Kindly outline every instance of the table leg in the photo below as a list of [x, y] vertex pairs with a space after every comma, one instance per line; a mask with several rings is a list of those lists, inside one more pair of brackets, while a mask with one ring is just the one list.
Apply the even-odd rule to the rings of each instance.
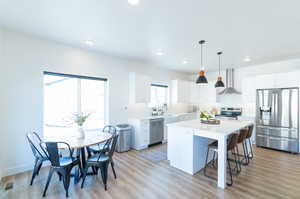
[[76, 154], [78, 158], [78, 155], [80, 159], [79, 168], [76, 168], [74, 179], [74, 184], [77, 184], [80, 180], [82, 177], [84, 167], [85, 169], [86, 161], [85, 148], [79, 148], [81, 149], [77, 149]]
[[222, 188], [223, 190], [226, 186], [226, 182], [227, 166], [227, 138], [222, 136], [218, 140], [218, 187]]

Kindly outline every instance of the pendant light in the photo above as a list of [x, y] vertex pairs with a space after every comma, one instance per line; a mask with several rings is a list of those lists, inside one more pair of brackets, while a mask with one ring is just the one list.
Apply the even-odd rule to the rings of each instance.
[[222, 52], [218, 52], [217, 54], [219, 57], [219, 75], [217, 79], [217, 81], [215, 85], [215, 88], [221, 87], [225, 87], [224, 82], [223, 84], [222, 78], [220, 72], [221, 62], [221, 58]]
[[205, 76], [205, 74], [203, 66], [203, 45], [205, 42], [205, 40], [201, 40], [202, 41], [199, 41], [200, 46], [201, 44], [201, 69], [199, 73], [199, 75], [196, 82], [198, 84], [207, 84], [208, 82]]

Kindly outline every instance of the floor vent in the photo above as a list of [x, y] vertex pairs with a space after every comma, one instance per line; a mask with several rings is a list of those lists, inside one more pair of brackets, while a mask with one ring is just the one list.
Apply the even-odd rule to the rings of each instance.
[[7, 191], [13, 189], [13, 182], [9, 182], [5, 184], [5, 189], [4, 187], [5, 191]]

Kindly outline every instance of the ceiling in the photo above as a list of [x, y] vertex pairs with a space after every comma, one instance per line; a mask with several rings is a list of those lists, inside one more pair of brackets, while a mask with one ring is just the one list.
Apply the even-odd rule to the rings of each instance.
[[[4, 26], [50, 39], [112, 55], [148, 62], [171, 69], [188, 72], [195, 72], [200, 70], [200, 48], [198, 41], [202, 39], [207, 40], [204, 50], [204, 58], [205, 69], [210, 71], [217, 70], [218, 62], [217, 51], [223, 51], [222, 60], [222, 67], [237, 67], [286, 59], [300, 57], [300, 15], [299, 10], [300, 0], [253, 0], [249, 1], [233, 0], [222, 1], [218, 0], [141, 0], [138, 5], [131, 5], [125, 0], [28, 0], [24, 1], [16, 0], [0, 0], [0, 24]], [[84, 43], [87, 39], [94, 42], [94, 46], [89, 46]], [[251, 58], [250, 62], [243, 61], [246, 56]], [[164, 53], [160, 56], [156, 54], [159, 50]], [[182, 60], [188, 61], [185, 65]]]

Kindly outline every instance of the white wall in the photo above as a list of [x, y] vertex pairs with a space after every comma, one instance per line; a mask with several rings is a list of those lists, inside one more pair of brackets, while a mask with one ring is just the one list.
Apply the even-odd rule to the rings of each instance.
[[32, 131], [42, 132], [43, 126], [43, 71], [57, 72], [62, 73], [75, 74], [98, 77], [104, 77], [109, 79], [109, 121], [112, 123], [126, 122], [128, 113], [125, 109], [129, 102], [129, 72], [136, 72], [148, 75], [153, 79], [153, 83], [171, 84], [171, 79], [187, 79], [188, 75], [158, 68], [144, 63], [125, 60], [75, 48], [66, 46], [62, 44], [42, 39], [32, 36], [4, 29], [0, 29], [0, 33], [3, 37], [0, 44], [3, 48], [3, 59], [0, 59], [1, 68], [0, 79], [0, 107], [1, 113], [0, 118], [1, 123], [0, 128], [1, 138], [0, 142], [1, 150], [2, 166], [4, 175], [8, 175], [25, 170], [30, 169], [33, 163], [31, 153], [28, 144], [25, 139], [25, 133]]
[[[3, 35], [1, 30], [0, 28], [0, 68], [1, 70], [4, 66], [3, 67], [3, 62], [1, 60], [3, 60]], [[0, 151], [2, 151], [0, 155], [0, 185], [1, 183], [1, 179], [3, 176], [3, 156], [4, 158], [3, 154], [4, 154], [2, 150], [1, 149], [1, 145], [0, 147]], [[3, 134], [0, 130], [0, 144], [2, 144], [1, 142], [4, 138], [3, 139]], [[4, 116], [1, 112], [0, 117], [0, 121], [3, 121]], [[2, 107], [3, 106], [2, 99], [0, 96], [0, 107]], [[0, 92], [1, 94], [2, 87], [1, 83], [0, 86], [1, 89]], [[0, 126], [2, 123], [3, 122], [0, 122]], [[1, 71], [0, 73], [2, 73]]]

